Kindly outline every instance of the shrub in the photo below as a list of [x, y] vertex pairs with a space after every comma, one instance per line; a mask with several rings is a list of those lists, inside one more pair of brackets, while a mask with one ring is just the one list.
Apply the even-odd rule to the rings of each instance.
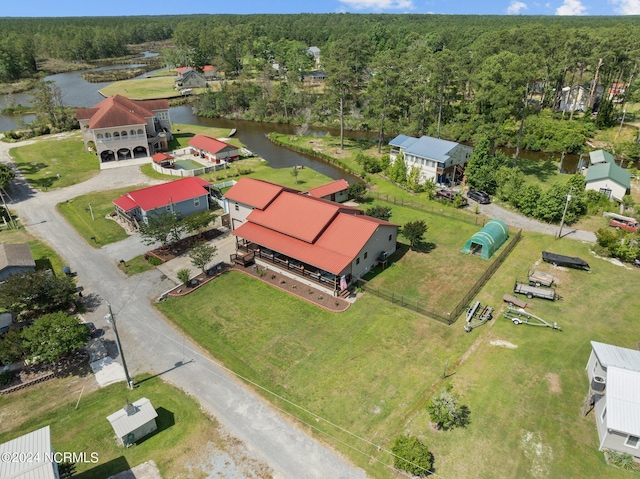
[[394, 455], [394, 466], [398, 469], [406, 471], [416, 476], [428, 476], [433, 466], [433, 455], [423, 443], [417, 438], [413, 436], [403, 435], [397, 437], [394, 442], [391, 450]]
[[149, 256], [148, 261], [148, 263], [154, 266], [157, 266], [163, 264], [163, 261], [159, 258], [155, 256]]
[[625, 470], [629, 470], [633, 469], [635, 465], [633, 458], [630, 454], [626, 453], [621, 453], [607, 449], [606, 454], [607, 458], [607, 462], [611, 465]]
[[190, 275], [190, 270], [185, 268], [186, 269], [181, 269], [177, 272], [177, 276], [178, 280], [182, 282], [185, 286], [188, 284]]
[[0, 386], [4, 386], [10, 384], [13, 380], [14, 376], [12, 372], [8, 370], [6, 371], [0, 372]]
[[466, 405], [461, 405], [457, 394], [453, 393], [451, 385], [447, 385], [436, 396], [432, 397], [426, 408], [430, 415], [432, 421], [436, 424], [439, 429], [448, 430], [457, 427], [466, 427], [470, 421], [469, 417], [470, 411]]

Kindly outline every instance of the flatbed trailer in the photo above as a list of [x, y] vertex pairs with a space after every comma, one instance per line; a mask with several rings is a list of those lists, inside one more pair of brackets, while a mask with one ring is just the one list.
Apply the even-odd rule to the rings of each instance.
[[521, 282], [516, 281], [514, 284], [514, 293], [519, 294], [523, 294], [529, 299], [536, 297], [553, 301], [557, 297], [555, 289], [551, 288], [545, 288], [534, 286]]
[[553, 275], [538, 270], [530, 271], [528, 275], [529, 283], [538, 287], [543, 286], [550, 287], [553, 283], [555, 279]]
[[492, 307], [487, 306], [483, 306], [479, 301], [475, 301], [475, 302], [468, 306], [466, 310], [466, 324], [464, 328], [466, 332], [468, 332], [492, 319], [492, 315], [494, 310]]
[[504, 317], [512, 321], [515, 325], [524, 324], [535, 326], [540, 326], [562, 331], [562, 328], [555, 322], [550, 323], [541, 318], [522, 309], [508, 307], [506, 311], [503, 313]]

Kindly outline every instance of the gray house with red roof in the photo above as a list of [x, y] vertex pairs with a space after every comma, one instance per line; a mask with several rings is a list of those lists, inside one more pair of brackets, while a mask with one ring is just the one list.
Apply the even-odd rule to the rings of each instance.
[[120, 95], [115, 95], [105, 99], [92, 108], [76, 110], [76, 117], [79, 121], [85, 147], [89, 151], [95, 151], [101, 162], [151, 156], [156, 152], [168, 150], [168, 143], [172, 138], [168, 101], [164, 99], [158, 100], [132, 100]]
[[210, 183], [199, 177], [188, 177], [182, 179], [130, 192], [113, 201], [116, 214], [122, 219], [137, 229], [141, 223], [148, 224], [148, 218], [166, 211], [175, 214], [180, 218], [195, 213], [209, 210], [208, 199]]
[[345, 289], [353, 280], [364, 275], [379, 262], [384, 260], [396, 250], [397, 225], [364, 215], [361, 210], [323, 199], [314, 197], [296, 190], [260, 180], [244, 177], [224, 194], [224, 209], [230, 216], [233, 233], [236, 237], [237, 252], [231, 260], [246, 265], [249, 259], [270, 264], [268, 269], [276, 269], [285, 274], [301, 276], [314, 281], [334, 292]]
[[219, 163], [222, 161], [230, 162], [239, 159], [239, 151], [237, 147], [211, 137], [204, 135], [197, 135], [188, 141], [188, 142], [193, 154], [209, 161]]

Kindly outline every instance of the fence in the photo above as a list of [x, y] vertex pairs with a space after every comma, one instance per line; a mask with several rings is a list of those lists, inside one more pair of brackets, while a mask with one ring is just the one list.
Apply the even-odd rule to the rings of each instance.
[[356, 279], [356, 286], [371, 294], [431, 318], [450, 325], [454, 323], [458, 317], [465, 309], [472, 299], [479, 291], [509, 255], [521, 238], [521, 230], [519, 230], [498, 256], [454, 308], [451, 312], [438, 311], [433, 307], [415, 298], [409, 298], [400, 293], [373, 286], [367, 281], [363, 279]]
[[188, 177], [199, 176], [203, 174], [218, 170], [227, 168], [227, 163], [216, 164], [209, 166], [203, 166], [203, 168], [192, 169], [188, 170], [180, 169], [166, 168], [162, 167], [155, 163], [153, 163], [152, 166], [154, 170], [162, 174], [167, 175], [173, 176]]
[[402, 198], [386, 194], [382, 194], [377, 192], [368, 192], [367, 196], [390, 204], [397, 205], [450, 218], [452, 218], [472, 224], [484, 226], [486, 218], [482, 216], [474, 215], [469, 214], [446, 205], [434, 204], [432, 203], [428, 204]]

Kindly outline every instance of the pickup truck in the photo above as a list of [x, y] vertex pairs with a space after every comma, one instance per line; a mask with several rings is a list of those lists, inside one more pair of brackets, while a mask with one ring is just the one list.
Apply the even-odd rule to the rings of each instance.
[[631, 221], [623, 219], [616, 218], [612, 218], [609, 223], [609, 226], [613, 227], [617, 229], [622, 229], [634, 233], [638, 232], [640, 228], [640, 224], [636, 221]]
[[516, 281], [514, 285], [514, 293], [520, 294], [524, 294], [529, 299], [536, 297], [538, 298], [547, 299], [552, 301], [556, 299], [557, 297], [555, 289], [551, 289], [533, 286], [523, 283]]

